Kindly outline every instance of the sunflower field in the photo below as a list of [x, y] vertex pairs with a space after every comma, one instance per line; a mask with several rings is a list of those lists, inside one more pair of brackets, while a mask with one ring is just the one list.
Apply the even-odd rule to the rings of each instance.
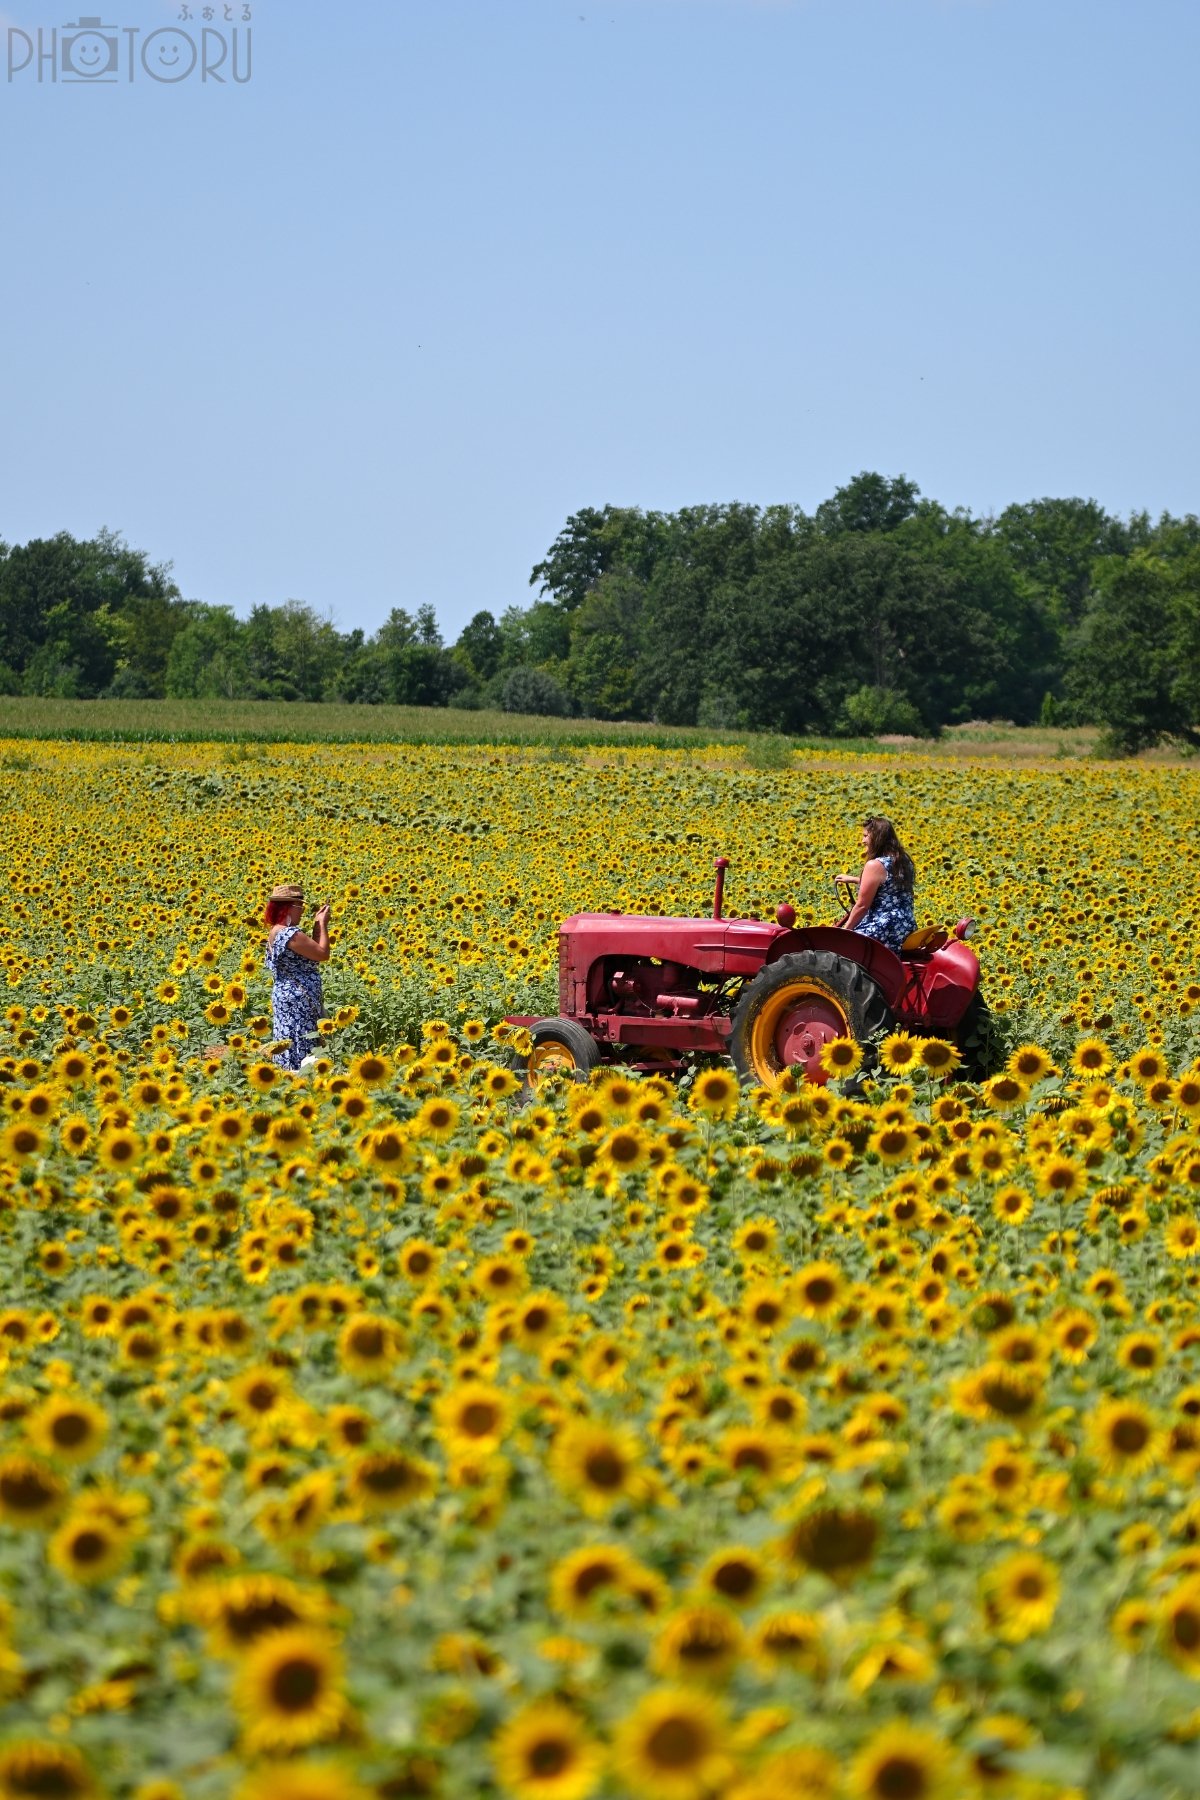
[[[1021, 768], [818, 753], [755, 770], [734, 746], [695, 750], [0, 744], [0, 1258], [0, 1797], [131, 1800], [808, 1800], [1182, 1800], [1200, 1789], [1200, 981], [1196, 956], [1200, 783], [1186, 766], [1049, 764]], [[880, 809], [894, 816], [918, 866], [918, 922], [972, 914], [1004, 1065], [977, 1085], [962, 1080], [952, 1045], [893, 1033], [865, 1082], [844, 1045], [829, 1086], [742, 1090], [722, 1064], [692, 1068], [678, 1084], [617, 1069], [524, 1096], [507, 1012], [553, 1012], [559, 918], [580, 909], [705, 913], [713, 856], [730, 856], [729, 911], [760, 915], [788, 897], [804, 922], [835, 913], [828, 875], [857, 861], [859, 819]], [[261, 905], [277, 880], [333, 905], [324, 1053], [299, 1077], [274, 1063]]]

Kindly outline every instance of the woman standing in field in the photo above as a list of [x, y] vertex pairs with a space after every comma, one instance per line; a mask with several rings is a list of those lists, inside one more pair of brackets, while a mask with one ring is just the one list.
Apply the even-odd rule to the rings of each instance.
[[287, 1048], [274, 1056], [276, 1064], [297, 1071], [311, 1050], [324, 1009], [321, 975], [318, 965], [330, 957], [328, 927], [330, 907], [326, 902], [315, 911], [312, 936], [299, 929], [304, 909], [304, 895], [301, 887], [286, 884], [273, 887], [263, 918], [268, 927], [267, 969], [273, 980], [272, 1008], [275, 1039], [289, 1040]]
[[[890, 819], [880, 815], [872, 815], [865, 820], [862, 829], [862, 843], [868, 857], [858, 880], [856, 901], [843, 922], [845, 928], [876, 939], [898, 953], [906, 937], [916, 929], [913, 900], [915, 881], [915, 869], [912, 859], [904, 849]], [[854, 876], [841, 875], [839, 881], [853, 882]]]

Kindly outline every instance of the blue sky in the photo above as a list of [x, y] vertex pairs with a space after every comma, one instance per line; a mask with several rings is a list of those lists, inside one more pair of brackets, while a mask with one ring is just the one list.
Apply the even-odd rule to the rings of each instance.
[[[43, 0], [0, 0], [0, 160], [4, 229], [0, 535], [8, 540], [109, 526], [173, 566], [184, 594], [237, 608], [294, 597], [369, 631], [394, 607], [433, 603], [450, 638], [476, 609], [527, 602], [529, 572], [573, 509], [609, 502], [664, 509], [707, 500], [815, 505], [861, 468], [909, 474], [929, 496], [981, 513], [1042, 494], [1093, 496], [1117, 512], [1198, 509], [1196, 344], [1199, 9], [1194, 0], [378, 0], [252, 0], [252, 77], [243, 83], [151, 80], [136, 55], [154, 30], [201, 31], [198, 0], [110, 0], [73, 9]], [[37, 82], [8, 45], [87, 15], [118, 32], [118, 81]]]

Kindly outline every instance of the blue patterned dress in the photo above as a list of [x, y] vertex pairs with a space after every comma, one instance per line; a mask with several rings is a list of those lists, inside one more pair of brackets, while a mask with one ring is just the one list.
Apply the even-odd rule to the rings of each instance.
[[877, 891], [868, 911], [853, 929], [858, 933], [874, 938], [898, 953], [906, 937], [916, 930], [912, 890], [901, 889], [893, 876], [891, 867], [893, 859], [890, 855], [878, 858], [885, 870], [885, 879]]
[[267, 944], [266, 967], [273, 980], [272, 1006], [274, 1033], [276, 1040], [290, 1039], [289, 1048], [275, 1055], [274, 1062], [285, 1068], [298, 1071], [305, 1056], [310, 1054], [319, 1019], [325, 1015], [319, 964], [291, 950], [288, 945], [300, 927], [286, 926]]

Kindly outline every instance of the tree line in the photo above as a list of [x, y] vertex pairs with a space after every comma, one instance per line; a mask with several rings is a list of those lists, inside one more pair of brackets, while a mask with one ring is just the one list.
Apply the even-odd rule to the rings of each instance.
[[667, 513], [611, 505], [574, 512], [530, 576], [531, 603], [477, 611], [452, 644], [445, 643], [432, 605], [393, 609], [376, 632], [342, 631], [301, 601], [257, 605], [242, 619], [229, 607], [183, 598], [170, 573], [109, 531], [82, 542], [67, 534], [0, 549], [0, 692], [69, 697], [251, 698], [462, 706], [801, 734], [929, 733], [975, 718], [1105, 726], [1115, 747], [1134, 750], [1168, 735], [1200, 743], [1200, 518], [1138, 513], [1119, 519], [1091, 500], [1041, 498], [981, 519], [924, 498], [909, 479], [863, 472], [809, 514], [796, 506], [704, 505]]

